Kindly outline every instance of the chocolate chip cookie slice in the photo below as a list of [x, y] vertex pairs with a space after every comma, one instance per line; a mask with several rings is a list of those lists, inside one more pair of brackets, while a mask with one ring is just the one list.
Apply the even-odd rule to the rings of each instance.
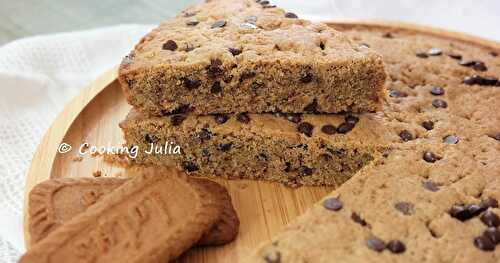
[[312, 23], [273, 5], [261, 5], [266, 1], [244, 0], [213, 0], [189, 8], [175, 18], [167, 21], [142, 38], [135, 48], [122, 62], [119, 72], [119, 80], [130, 104], [146, 115], [160, 115], [189, 111], [195, 114], [283, 112], [295, 113], [308, 112], [336, 113], [344, 111], [361, 112], [381, 110], [383, 96], [383, 86], [386, 76], [381, 57], [369, 48], [357, 46], [341, 33], [321, 23]]

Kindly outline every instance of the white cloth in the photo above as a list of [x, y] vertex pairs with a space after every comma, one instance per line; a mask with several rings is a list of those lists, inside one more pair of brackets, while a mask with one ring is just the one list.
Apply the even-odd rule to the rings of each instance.
[[152, 28], [152, 26], [136, 25], [127, 25], [80, 32], [67, 33], [29, 38], [15, 41], [0, 48], [0, 209], [0, 262], [15, 262], [24, 250], [22, 218], [23, 191], [26, 173], [33, 153], [45, 132], [57, 114], [71, 98], [77, 95], [80, 89], [108, 69], [118, 64], [124, 55], [128, 53], [139, 38]]
[[[22, 219], [23, 192], [25, 177], [33, 152], [56, 115], [71, 98], [77, 95], [80, 89], [103, 72], [117, 64], [143, 34], [150, 30], [152, 26], [134, 25], [119, 26], [86, 31], [35, 37], [18, 40], [0, 47], [0, 262], [15, 262], [24, 250]], [[422, 1], [412, 0], [394, 0], [374, 1], [352, 0], [317, 0], [313, 1], [293, 0], [276, 0], [272, 2], [298, 14], [302, 17], [317, 20], [340, 17], [390, 19], [438, 26], [471, 33], [492, 39], [500, 40], [500, 30], [494, 27], [500, 24], [496, 10], [500, 10], [500, 0], [480, 0], [476, 1], [458, 0], [452, 2], [443, 0]]]

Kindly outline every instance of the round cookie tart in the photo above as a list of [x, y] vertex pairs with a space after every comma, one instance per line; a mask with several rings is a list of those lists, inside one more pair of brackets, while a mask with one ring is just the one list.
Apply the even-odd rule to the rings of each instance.
[[498, 201], [500, 197], [500, 115], [496, 109], [500, 106], [500, 61], [498, 48], [440, 35], [437, 30], [424, 33], [401, 28], [345, 23], [331, 25], [344, 32], [362, 46], [369, 46], [382, 54], [390, 77], [386, 86], [389, 96], [384, 106], [383, 117], [386, 126], [401, 137], [401, 143], [395, 145], [391, 152], [361, 169], [358, 173], [267, 243], [262, 245], [246, 262], [363, 262], [498, 262], [500, 258], [500, 228]]

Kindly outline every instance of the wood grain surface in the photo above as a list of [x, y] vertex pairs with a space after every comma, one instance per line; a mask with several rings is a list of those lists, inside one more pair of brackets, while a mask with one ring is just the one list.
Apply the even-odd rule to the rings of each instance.
[[[25, 192], [27, 196], [31, 188], [38, 183], [49, 178], [84, 176], [91, 176], [96, 171], [101, 171], [104, 176], [114, 176], [122, 170], [105, 163], [101, 158], [85, 155], [81, 161], [74, 160], [77, 155], [78, 147], [85, 142], [90, 145], [101, 146], [120, 146], [123, 142], [122, 133], [118, 126], [119, 122], [124, 119], [130, 107], [126, 102], [117, 82], [117, 68], [108, 71], [82, 91], [80, 95], [70, 102], [50, 127], [34, 155], [30, 169], [28, 173]], [[331, 190], [327, 187], [303, 187], [296, 189], [291, 189], [276, 183], [242, 180], [215, 180], [227, 187], [241, 221], [240, 233], [236, 241], [224, 246], [192, 249], [179, 259], [179, 262], [236, 262], [261, 242], [268, 240], [289, 222], [304, 212], [314, 203]], [[500, 48], [498, 43], [493, 42], [459, 33], [419, 26], [397, 23], [348, 21], [329, 22], [330, 26], [340, 29], [354, 27], [360, 25], [367, 25], [375, 27], [382, 27], [387, 30], [398, 31], [404, 30], [424, 34], [432, 34], [495, 48]], [[63, 154], [57, 152], [59, 145], [64, 142], [74, 147], [71, 152]], [[28, 220], [26, 211], [27, 205], [25, 201], [25, 239], [29, 240], [26, 221]]]

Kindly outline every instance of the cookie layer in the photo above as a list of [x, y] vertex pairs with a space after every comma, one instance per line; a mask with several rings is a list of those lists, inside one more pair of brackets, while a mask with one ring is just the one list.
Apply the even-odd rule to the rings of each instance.
[[122, 62], [119, 73], [119, 79], [129, 103], [146, 115], [163, 115], [167, 113], [191, 112], [199, 114], [248, 112], [252, 113], [273, 112], [314, 112], [335, 113], [344, 111], [361, 112], [380, 110], [383, 95], [383, 85], [386, 77], [381, 57], [368, 48], [355, 45], [340, 33], [321, 23], [311, 23], [263, 1], [247, 0], [232, 1], [228, 0], [213, 0], [189, 8], [173, 19], [165, 22], [141, 39], [132, 52]]
[[[193, 175], [212, 175], [233, 178], [261, 179], [280, 182], [291, 186], [306, 185], [328, 185], [339, 186], [365, 165], [382, 154], [389, 148], [392, 142], [400, 140], [399, 136], [389, 131], [380, 121], [380, 116], [370, 115], [353, 116], [349, 115], [237, 114], [228, 115], [196, 116], [192, 114], [148, 118], [133, 111], [121, 125], [128, 147], [138, 147], [138, 156], [130, 161], [137, 164], [176, 166]], [[181, 154], [167, 154], [150, 149], [165, 149], [173, 145], [179, 145]]]

